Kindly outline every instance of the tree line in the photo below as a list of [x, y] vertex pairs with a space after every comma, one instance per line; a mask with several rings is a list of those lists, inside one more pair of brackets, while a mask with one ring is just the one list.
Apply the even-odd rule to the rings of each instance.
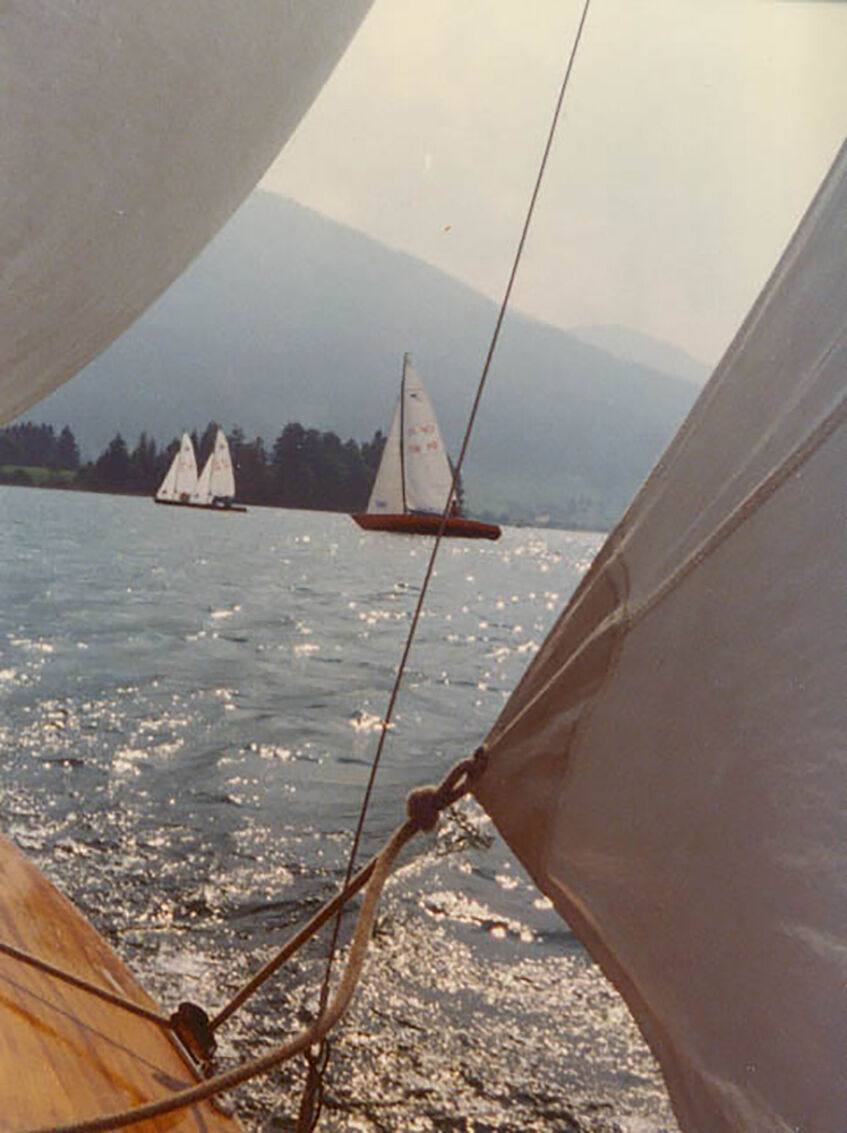
[[[238, 501], [249, 504], [350, 512], [365, 509], [386, 439], [378, 429], [370, 441], [342, 440], [333, 432], [324, 432], [293, 422], [286, 425], [269, 449], [260, 436], [249, 440], [238, 426], [227, 434], [235, 471]], [[0, 429], [0, 482], [69, 487], [85, 490], [154, 495], [181, 443], [178, 437], [162, 448], [144, 432], [131, 449], [119, 432], [94, 461], [83, 464], [72, 431], [66, 426], [57, 434], [52, 426], [23, 423]], [[212, 420], [201, 433], [191, 433], [200, 469], [212, 450], [219, 425]]]
[[70, 428], [65, 426], [58, 435], [52, 426], [25, 422], [0, 429], [0, 466], [37, 467], [52, 470], [77, 470], [80, 466], [80, 455], [76, 440]]

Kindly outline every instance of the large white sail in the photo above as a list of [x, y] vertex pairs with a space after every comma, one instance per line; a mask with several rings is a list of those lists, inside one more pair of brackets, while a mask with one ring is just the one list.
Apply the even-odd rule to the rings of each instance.
[[188, 502], [196, 491], [198, 481], [196, 460], [192, 442], [188, 433], [183, 433], [180, 447], [156, 495], [156, 499], [165, 501]]
[[10, 420], [65, 381], [110, 343], [189, 263], [255, 185], [314, 99], [368, 8], [371, 0], [197, 0], [179, 5], [168, 0], [21, 0], [0, 7], [0, 72], [2, 88], [0, 146], [7, 175], [0, 180], [0, 423]]
[[225, 434], [218, 429], [213, 450], [206, 462], [198, 480], [196, 488], [191, 498], [192, 503], [206, 506], [218, 501], [229, 501], [235, 497], [235, 482], [229, 447]]
[[421, 381], [412, 364], [410, 354], [405, 354], [400, 396], [367, 507], [369, 513], [396, 514], [419, 512], [442, 513], [452, 484], [452, 476], [434, 410]]
[[844, 1061], [847, 1030], [847, 601], [844, 576], [847, 553], [847, 151], [845, 147], [770, 281], [677, 437], [609, 540], [507, 705], [489, 739], [491, 759], [477, 796], [533, 875], [620, 988], [660, 1060], [682, 1128], [707, 1131], [772, 1130], [844, 1131], [847, 1101]]
[[404, 399], [403, 441], [404, 449], [405, 499], [407, 511], [442, 514], [452, 486], [452, 475], [434, 410], [421, 381], [411, 362], [410, 356], [406, 354], [403, 389]]

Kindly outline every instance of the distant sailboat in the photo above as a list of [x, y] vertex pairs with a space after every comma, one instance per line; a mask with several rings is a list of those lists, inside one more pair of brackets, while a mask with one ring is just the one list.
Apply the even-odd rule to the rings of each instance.
[[198, 481], [196, 460], [193, 445], [189, 435], [186, 431], [182, 436], [180, 448], [173, 460], [167, 473], [154, 498], [155, 503], [181, 506], [188, 506], [192, 495], [196, 490]]
[[198, 479], [195, 453], [189, 433], [183, 433], [180, 448], [154, 498], [155, 503], [222, 511], [247, 512], [246, 506], [234, 504], [235, 484], [233, 469], [228, 443], [222, 430], [218, 429], [214, 447]]
[[234, 504], [235, 490], [235, 480], [229, 446], [225, 435], [222, 430], [218, 429], [213, 450], [206, 462], [189, 501], [191, 506], [219, 510], [246, 512], [246, 507]]
[[[352, 517], [361, 528], [407, 534], [438, 534], [446, 501], [452, 490], [452, 474], [433, 407], [407, 352], [404, 357], [400, 397], [365, 513], [354, 513]], [[459, 514], [458, 502], [454, 493], [443, 534], [447, 536], [496, 539], [502, 534], [499, 526], [470, 519]]]

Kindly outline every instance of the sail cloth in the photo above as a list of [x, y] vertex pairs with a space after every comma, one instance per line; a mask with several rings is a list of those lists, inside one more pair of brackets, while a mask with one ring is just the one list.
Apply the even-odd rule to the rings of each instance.
[[433, 406], [413, 365], [407, 356], [405, 368], [404, 389], [405, 406], [404, 417], [404, 443], [405, 499], [407, 511], [441, 514], [450, 495], [452, 484], [452, 474]]
[[367, 513], [401, 514], [405, 512], [442, 513], [452, 487], [452, 474], [434, 409], [409, 354], [405, 354], [400, 396], [368, 504]]
[[847, 545], [847, 148], [846, 144], [777, 268], [681, 430], [606, 544], [511, 698], [489, 737], [490, 764], [475, 793], [509, 843], [622, 992], [660, 1061], [682, 1128], [707, 1131], [790, 1130], [843, 1133], [847, 1122], [847, 592], [845, 588]]
[[12, 419], [72, 376], [121, 333], [188, 264], [254, 186], [315, 98], [368, 8], [371, 0], [198, 0], [178, 5], [169, 0], [21, 0], [0, 7], [0, 151], [9, 174], [0, 183], [0, 424]]
[[401, 392], [371, 492], [367, 508], [367, 513], [394, 514], [404, 514], [403, 468], [401, 458], [401, 423], [402, 419], [401, 404], [403, 394], [401, 386]]
[[192, 441], [188, 433], [183, 433], [180, 446], [156, 494], [156, 499], [166, 501], [188, 502], [197, 489], [198, 481], [196, 459]]
[[218, 428], [213, 449], [204, 466], [191, 497], [191, 502], [203, 506], [210, 506], [216, 501], [229, 501], [235, 497], [235, 482], [229, 446], [225, 434]]

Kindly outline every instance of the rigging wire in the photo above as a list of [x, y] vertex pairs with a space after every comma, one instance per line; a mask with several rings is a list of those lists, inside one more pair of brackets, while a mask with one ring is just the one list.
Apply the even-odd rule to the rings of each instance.
[[36, 1129], [29, 1133], [87, 1133], [124, 1128], [184, 1109], [198, 1102], [211, 1098], [272, 1070], [299, 1054], [306, 1054], [310, 1065], [309, 1087], [301, 1103], [299, 1127], [313, 1128], [320, 1115], [327, 1035], [347, 1010], [361, 973], [378, 908], [380, 894], [401, 849], [417, 832], [433, 830], [440, 814], [469, 792], [485, 767], [485, 757], [478, 751], [471, 757], [456, 763], [438, 785], [415, 788], [407, 798], [407, 820], [395, 830], [367, 870], [367, 885], [344, 972], [332, 1000], [323, 1014], [292, 1038], [278, 1045], [265, 1054], [151, 1102], [135, 1105], [123, 1111]]
[[[466, 427], [459, 455], [454, 467], [451, 487], [447, 497], [435, 541], [431, 551], [388, 703], [364, 795], [345, 874], [345, 888], [352, 877], [377, 774], [403, 677], [417, 629], [451, 506], [460, 478], [462, 468], [500, 334], [542, 185], [567, 90], [592, 0], [585, 0], [559, 91], [534, 185], [486, 357]], [[339, 909], [335, 919], [320, 994], [319, 1016], [324, 1012], [328, 998], [332, 967], [337, 949], [343, 910]]]

